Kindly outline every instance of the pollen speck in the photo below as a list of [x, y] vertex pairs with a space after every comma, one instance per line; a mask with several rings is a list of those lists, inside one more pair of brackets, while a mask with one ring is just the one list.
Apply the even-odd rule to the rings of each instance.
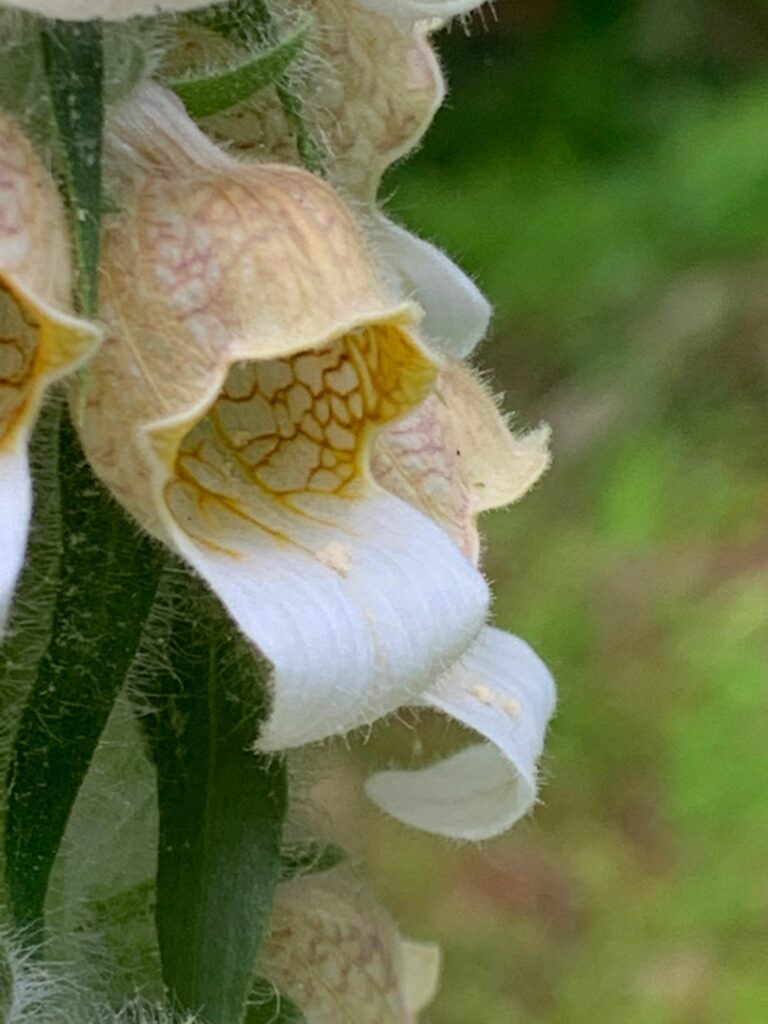
[[323, 564], [343, 576], [347, 576], [352, 567], [352, 563], [349, 549], [344, 545], [337, 541], [331, 541], [316, 552], [318, 560]]

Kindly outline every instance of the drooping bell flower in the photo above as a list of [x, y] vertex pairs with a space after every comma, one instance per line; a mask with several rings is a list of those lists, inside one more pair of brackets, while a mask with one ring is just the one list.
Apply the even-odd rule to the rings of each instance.
[[[212, 588], [269, 666], [272, 708], [258, 745], [275, 751], [346, 732], [407, 704], [438, 706], [491, 740], [468, 755], [417, 775], [405, 805], [391, 795], [399, 777], [384, 774], [371, 779], [370, 794], [390, 812], [418, 826], [468, 838], [497, 833], [530, 807], [535, 791], [535, 766], [552, 704], [552, 677], [523, 642], [483, 627], [489, 602], [472, 533], [478, 512], [518, 497], [544, 469], [548, 458], [538, 438], [515, 439], [473, 380], [451, 366], [437, 342], [420, 330], [420, 308], [392, 292], [349, 210], [325, 183], [297, 167], [240, 163], [210, 144], [172, 96], [148, 86], [112, 119], [110, 147], [121, 183], [121, 208], [106, 225], [101, 315], [109, 333], [93, 363], [80, 432], [92, 466], [135, 517], [183, 557]], [[426, 447], [447, 458], [443, 513], [436, 514], [420, 471], [434, 484], [435, 467], [418, 463], [424, 432], [435, 435]], [[450, 815], [436, 809], [433, 779], [444, 780], [450, 792], [457, 771], [464, 786], [447, 796]], [[453, 267], [443, 255], [434, 261], [436, 293], [449, 291]], [[459, 464], [450, 447], [466, 452]], [[393, 485], [393, 471], [407, 486]]]
[[113, 158], [128, 174], [121, 188], [121, 209], [105, 227], [101, 315], [109, 334], [93, 362], [80, 431], [91, 465], [138, 520], [177, 551], [213, 588], [241, 629], [271, 665], [272, 713], [260, 740], [264, 749], [280, 749], [345, 732], [416, 698], [471, 645], [485, 620], [489, 594], [482, 576], [438, 525], [375, 483], [368, 467], [374, 431], [417, 407], [431, 391], [441, 359], [419, 339], [417, 306], [388, 295], [379, 280], [364, 238], [345, 205], [324, 182], [295, 167], [240, 164], [213, 146], [194, 126], [173, 96], [149, 86], [115, 117], [111, 130]]

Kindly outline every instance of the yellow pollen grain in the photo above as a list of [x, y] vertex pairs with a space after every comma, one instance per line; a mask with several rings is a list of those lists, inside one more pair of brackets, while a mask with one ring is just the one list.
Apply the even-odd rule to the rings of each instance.
[[507, 698], [502, 704], [503, 710], [511, 717], [515, 718], [519, 717], [522, 711], [522, 706], [520, 701], [514, 698]]
[[494, 703], [494, 693], [489, 687], [483, 684], [474, 684], [470, 691], [482, 704], [490, 705]]
[[352, 567], [351, 553], [348, 548], [343, 544], [337, 541], [330, 541], [316, 552], [318, 559], [322, 564], [343, 576], [347, 577]]

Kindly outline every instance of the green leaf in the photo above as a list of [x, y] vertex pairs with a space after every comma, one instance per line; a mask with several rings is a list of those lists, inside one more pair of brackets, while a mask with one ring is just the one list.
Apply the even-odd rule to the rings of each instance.
[[279, 874], [282, 828], [287, 796], [286, 768], [281, 758], [256, 754], [252, 749], [268, 707], [263, 669], [216, 599], [197, 581], [180, 570], [167, 571], [150, 630], [144, 663], [150, 665], [142, 692], [143, 724], [157, 769], [160, 825], [156, 917], [164, 980], [174, 1000], [182, 1009], [200, 1011], [211, 1024], [238, 1024], [242, 1021]]
[[263, 88], [276, 82], [283, 74], [302, 48], [312, 22], [305, 18], [295, 30], [269, 49], [246, 59], [238, 66], [203, 78], [172, 82], [170, 86], [182, 100], [190, 114], [195, 117], [209, 116], [227, 109], [245, 100]]
[[[251, 52], [263, 46], [273, 28], [271, 14], [264, 0], [230, 0], [230, 2], [214, 6], [206, 10], [189, 12], [187, 18], [219, 34], [243, 50]], [[302, 100], [283, 75], [275, 80], [275, 89], [287, 120], [296, 135], [297, 148], [301, 159], [306, 168], [316, 173], [322, 173], [324, 161], [320, 147], [305, 123]]]
[[92, 316], [97, 310], [98, 272], [102, 202], [102, 155], [104, 74], [102, 32], [99, 22], [44, 21], [40, 30], [44, 65], [58, 137], [63, 191], [70, 213], [77, 271], [77, 293], [80, 312]]
[[318, 841], [309, 841], [301, 843], [287, 844], [283, 847], [281, 855], [281, 864], [280, 881], [283, 882], [309, 874], [316, 874], [331, 870], [347, 859], [347, 854], [342, 848], [330, 842]]
[[254, 984], [250, 1004], [243, 1024], [306, 1024], [306, 1018], [302, 1012], [294, 1003], [276, 989], [267, 979], [259, 978]]
[[[31, 942], [40, 940], [45, 898], [50, 874], [71, 810], [101, 734], [134, 655], [154, 597], [164, 557], [162, 550], [139, 531], [95, 480], [83, 456], [69, 417], [63, 414], [59, 445], [59, 486], [61, 547], [49, 633], [19, 725], [12, 752], [5, 836], [6, 876], [10, 906], [15, 924], [27, 927]], [[43, 536], [52, 529], [39, 525]]]

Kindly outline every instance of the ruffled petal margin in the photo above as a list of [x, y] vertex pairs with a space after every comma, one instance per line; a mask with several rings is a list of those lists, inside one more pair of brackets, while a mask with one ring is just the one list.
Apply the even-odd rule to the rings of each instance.
[[470, 354], [487, 334], [492, 314], [492, 306], [471, 279], [440, 249], [377, 213], [372, 218], [371, 237], [384, 266], [395, 278], [393, 283], [398, 291], [414, 298], [424, 310], [422, 332], [439, 353], [449, 358], [460, 359]]
[[367, 780], [366, 789], [373, 802], [399, 821], [425, 831], [465, 840], [486, 840], [507, 830], [534, 806], [537, 788], [537, 762], [542, 752], [547, 725], [555, 707], [554, 681], [548, 669], [530, 647], [518, 638], [491, 627], [484, 629], [475, 645], [420, 703], [439, 710], [479, 733], [487, 742], [471, 746], [439, 762], [417, 771], [392, 770], [376, 773]]

